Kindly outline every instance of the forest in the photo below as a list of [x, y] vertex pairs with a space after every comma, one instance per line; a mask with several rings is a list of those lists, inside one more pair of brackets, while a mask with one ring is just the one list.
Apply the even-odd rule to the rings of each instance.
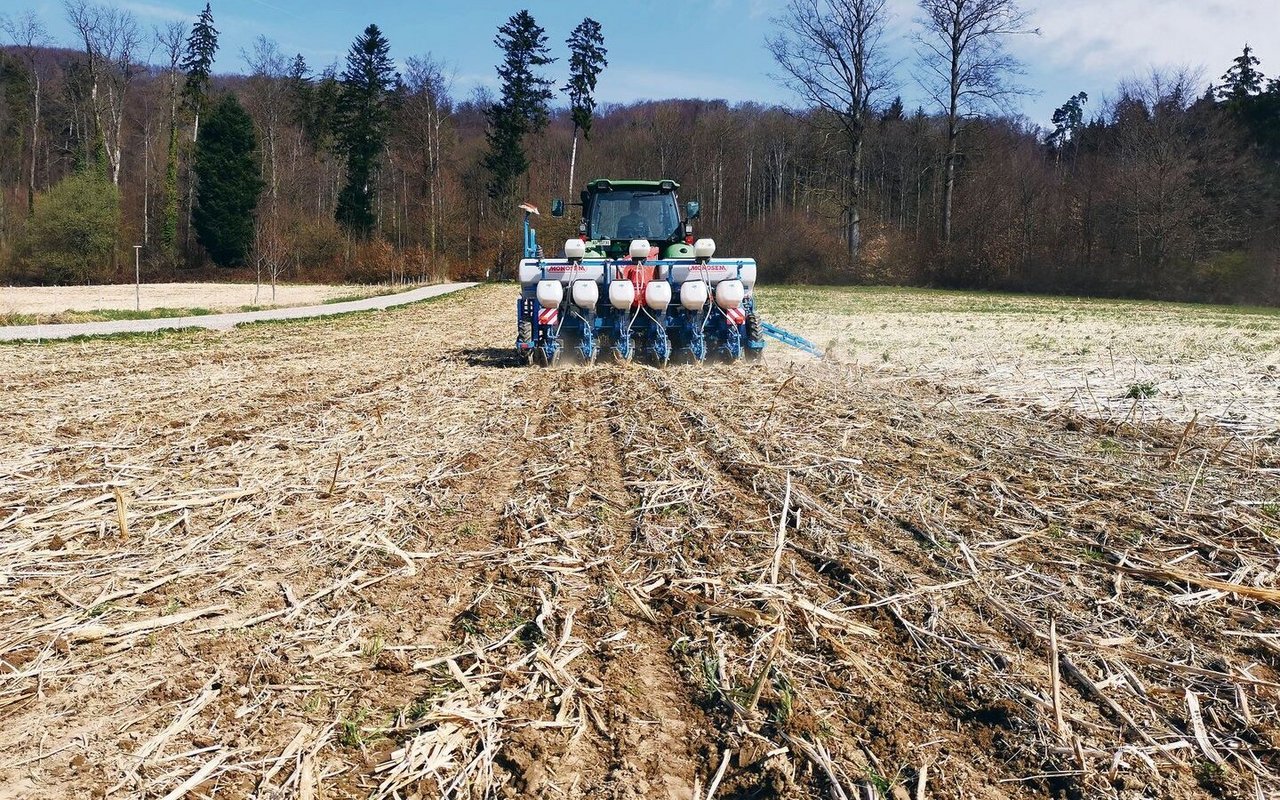
[[[781, 81], [797, 91], [794, 108], [686, 97], [597, 107], [592, 92], [607, 63], [608, 32], [588, 18], [571, 33], [544, 30], [523, 10], [496, 31], [494, 55], [503, 91], [458, 95], [449, 66], [428, 53], [408, 52], [375, 24], [357, 33], [345, 61], [315, 65], [261, 36], [245, 54], [248, 75], [220, 71], [215, 9], [205, 5], [196, 22], [147, 27], [126, 9], [71, 0], [61, 8], [78, 39], [54, 42], [37, 12], [24, 10], [0, 19], [0, 281], [15, 284], [133, 281], [136, 250], [144, 280], [225, 278], [371, 282], [509, 276], [516, 260], [517, 202], [547, 206], [593, 177], [671, 177], [703, 208], [696, 232], [715, 237], [721, 252], [755, 256], [772, 282], [894, 284], [1280, 305], [1280, 79], [1268, 79], [1249, 46], [1211, 82], [1187, 70], [1163, 69], [1067, 97], [1046, 126], [1009, 112], [1000, 97], [1016, 94], [1018, 70], [1000, 38], [1032, 23], [1010, 0], [982, 0], [1001, 23], [976, 32], [968, 54], [931, 44], [927, 25], [963, 2], [922, 0], [921, 72], [941, 77], [934, 105], [907, 107], [875, 51], [883, 31], [884, 0], [792, 0], [768, 43]], [[832, 82], [814, 66], [823, 41], [802, 50], [807, 25], [847, 24], [855, 44], [847, 80]], [[574, 219], [539, 218], [540, 239], [549, 249], [577, 231]], [[947, 58], [990, 68], [971, 83], [947, 81]], [[573, 78], [561, 88], [540, 73], [552, 59], [568, 60]]]

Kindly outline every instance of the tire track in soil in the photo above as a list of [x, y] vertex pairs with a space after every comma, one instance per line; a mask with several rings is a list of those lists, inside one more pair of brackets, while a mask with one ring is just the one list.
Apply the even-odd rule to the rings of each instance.
[[[706, 725], [700, 711], [685, 699], [680, 675], [670, 657], [668, 640], [660, 627], [611, 598], [616, 590], [615, 566], [630, 543], [631, 508], [611, 419], [631, 409], [617, 409], [619, 397], [610, 393], [599, 371], [568, 373], [556, 370], [551, 374], [564, 375], [560, 408], [563, 418], [547, 417], [563, 433], [559, 453], [549, 449], [543, 460], [533, 459], [530, 472], [560, 466], [542, 486], [534, 479], [521, 490], [535, 499], [544, 496], [556, 515], [544, 528], [561, 538], [561, 547], [582, 556], [583, 574], [566, 576], [558, 585], [542, 581], [548, 593], [562, 597], [560, 623], [572, 612], [574, 636], [598, 645], [575, 660], [568, 671], [585, 686], [598, 686], [589, 732], [564, 744], [557, 736], [518, 736], [506, 761], [517, 773], [519, 790], [531, 796], [548, 796], [553, 785], [566, 797], [655, 798], [682, 800], [692, 796], [693, 783], [705, 760], [697, 747], [699, 729]], [[606, 644], [597, 643], [625, 631], [625, 638]], [[523, 505], [518, 491], [513, 505]]]
[[[482, 626], [491, 613], [533, 619], [542, 598], [555, 598], [556, 625], [548, 624], [547, 641], [559, 637], [571, 615], [573, 636], [596, 645], [573, 661], [567, 671], [583, 687], [596, 690], [586, 735], [567, 736], [557, 730], [539, 731], [535, 726], [558, 716], [550, 700], [533, 700], [514, 708], [497, 756], [506, 795], [539, 797], [688, 798], [703, 760], [692, 744], [700, 740], [693, 731], [704, 722], [698, 709], [685, 701], [679, 677], [670, 659], [668, 641], [653, 624], [637, 616], [624, 614], [616, 603], [600, 603], [616, 586], [611, 569], [589, 554], [580, 560], [586, 581], [571, 573], [550, 579], [541, 570], [502, 566], [490, 567], [462, 552], [449, 570], [454, 588], [469, 570], [477, 587], [497, 587], [506, 599], [501, 609], [489, 601], [459, 605], [474, 623]], [[614, 554], [628, 544], [627, 522], [599, 524], [604, 506], [630, 507], [617, 497], [626, 497], [615, 443], [599, 410], [609, 402], [599, 387], [570, 372], [556, 370], [536, 372], [540, 400], [533, 434], [522, 436], [523, 420], [505, 425], [512, 437], [524, 439], [516, 465], [503, 470], [495, 486], [493, 470], [485, 471], [483, 499], [477, 492], [479, 529], [465, 543], [471, 551], [520, 550], [526, 557], [581, 555], [580, 548]], [[384, 685], [377, 701], [383, 706], [407, 705], [423, 692], [423, 677], [411, 676]], [[346, 785], [353, 792], [372, 783], [367, 772]], [[623, 629], [628, 635], [619, 643], [602, 646], [598, 642]], [[384, 758], [395, 745], [387, 742], [375, 754]], [[600, 502], [583, 501], [586, 486]], [[476, 596], [491, 597], [487, 588], [477, 588]], [[556, 542], [538, 544], [550, 533]]]
[[[557, 376], [547, 373], [523, 373], [511, 394], [522, 395], [523, 408], [539, 411], [537, 418], [515, 413], [497, 413], [481, 431], [469, 430], [465, 441], [458, 441], [449, 465], [454, 469], [433, 487], [432, 493], [446, 497], [450, 525], [442, 526], [439, 514], [424, 521], [421, 527], [433, 531], [432, 547], [444, 547], [439, 562], [412, 575], [383, 581], [365, 595], [365, 629], [393, 631], [447, 651], [458, 638], [458, 624], [472, 609], [463, 596], [465, 587], [487, 586], [502, 580], [485, 561], [470, 554], [490, 551], [510, 545], [506, 524], [507, 503], [516, 495], [543, 451], [537, 440], [548, 432], [551, 415], [545, 413], [560, 385]], [[354, 717], [362, 707], [399, 711], [432, 701], [438, 694], [439, 675], [412, 671], [409, 667], [416, 651], [391, 648], [373, 657], [370, 671], [377, 679], [363, 681], [347, 702]], [[349, 766], [350, 772], [333, 785], [347, 796], [367, 796], [381, 780], [374, 771], [401, 742], [395, 737], [379, 741], [356, 759], [350, 747], [331, 743], [330, 764], [335, 771]], [[513, 375], [508, 370], [489, 375], [485, 387], [470, 387], [473, 399], [484, 396], [484, 390], [507, 395]], [[419, 630], [406, 629], [403, 610], [419, 610]], [[433, 435], [410, 421], [404, 436]], [[499, 401], [495, 405], [509, 412], [515, 409]], [[538, 422], [531, 432], [528, 422]]]
[[[974, 739], [992, 744], [1001, 731], [977, 718], [972, 709], [958, 708], [956, 703], [945, 702], [942, 686], [932, 681], [923, 683], [895, 659], [864, 658], [874, 652], [828, 640], [814, 642], [825, 659], [849, 667], [851, 676], [825, 674], [820, 681], [805, 687], [841, 710], [839, 726], [849, 741], [862, 743], [863, 752], [843, 752], [846, 765], [854, 765], [857, 778], [883, 769], [883, 764], [901, 765], [903, 783], [914, 780], [913, 760], [919, 757], [917, 747], [924, 739], [947, 740], [961, 752]], [[637, 390], [670, 409], [670, 424], [683, 429], [719, 479], [709, 478], [709, 483], [734, 487], [732, 500], [718, 503], [720, 514], [732, 515], [735, 508], [746, 518], [768, 519], [781, 509], [782, 486], [762, 499], [760, 481], [776, 485], [777, 479], [761, 466], [726, 454], [736, 451], [745, 454], [756, 452], [754, 446], [738, 435], [741, 423], [707, 410], [708, 404], [676, 386], [685, 373], [673, 371], [637, 383]], [[974, 797], [1015, 797], [1026, 788], [1013, 784], [996, 785], [995, 774], [1015, 780], [1020, 776], [1005, 760], [979, 757], [977, 763], [963, 762], [954, 765], [954, 774], [939, 776], [936, 766], [932, 780]], [[852, 587], [831, 574], [831, 561], [810, 550], [808, 556], [792, 547], [801, 558], [788, 567], [800, 567], [803, 578], [829, 586], [835, 596], [843, 595]], [[875, 612], [867, 622], [898, 651], [909, 651], [911, 640], [890, 615]], [[904, 735], [904, 727], [929, 731], [929, 736], [913, 742], [910, 732]], [[917, 707], [905, 713], [901, 706], [903, 698], [911, 698]], [[793, 492], [805, 490], [802, 483], [793, 479]], [[720, 574], [732, 574], [732, 567], [720, 566]], [[931, 664], [923, 659], [916, 668], [928, 668]], [[828, 598], [811, 598], [820, 606]], [[868, 754], [882, 763], [871, 765]], [[1035, 761], [1033, 773], [1044, 765]]]

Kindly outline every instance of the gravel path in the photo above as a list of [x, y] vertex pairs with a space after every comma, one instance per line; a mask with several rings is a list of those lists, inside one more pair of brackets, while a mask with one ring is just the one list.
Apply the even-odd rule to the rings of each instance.
[[474, 283], [449, 283], [424, 287], [402, 293], [331, 304], [271, 309], [261, 311], [150, 319], [44, 325], [0, 326], [0, 341], [58, 339], [86, 336], [155, 332], [160, 330], [197, 327], [216, 330], [229, 330], [240, 324], [271, 320], [283, 320], [322, 317], [358, 311], [378, 310], [420, 301], [474, 286]]

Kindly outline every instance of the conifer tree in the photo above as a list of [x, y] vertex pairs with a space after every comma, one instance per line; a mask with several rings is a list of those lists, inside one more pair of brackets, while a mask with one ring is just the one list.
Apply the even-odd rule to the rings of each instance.
[[579, 130], [585, 139], [589, 140], [594, 111], [596, 104], [594, 96], [599, 74], [608, 64], [600, 22], [587, 17], [572, 32], [567, 42], [571, 54], [569, 59], [570, 75], [568, 82], [561, 88], [569, 94], [571, 117], [573, 124], [573, 139], [569, 175], [569, 195], [573, 193]]
[[312, 88], [309, 68], [303, 55], [296, 54], [289, 66], [286, 76], [286, 95], [289, 106], [288, 110], [289, 118], [300, 128], [305, 132], [309, 129], [309, 122]]
[[214, 56], [218, 47], [218, 32], [214, 27], [210, 4], [206, 3], [205, 9], [200, 14], [187, 41], [187, 50], [180, 66], [186, 75], [183, 93], [185, 103], [194, 115], [193, 142], [198, 141], [200, 115], [209, 87]]
[[1062, 144], [1074, 140], [1077, 133], [1084, 124], [1083, 107], [1088, 100], [1088, 94], [1082, 91], [1074, 95], [1065, 103], [1054, 111], [1052, 118], [1055, 129], [1048, 137], [1049, 144]]
[[482, 163], [490, 175], [487, 193], [497, 201], [499, 214], [508, 214], [514, 203], [515, 181], [527, 172], [529, 164], [523, 148], [524, 136], [543, 130], [548, 118], [548, 103], [552, 96], [552, 81], [534, 72], [534, 68], [548, 65], [556, 61], [548, 55], [545, 32], [527, 10], [521, 10], [500, 27], [494, 43], [503, 51], [503, 60], [496, 70], [502, 81], [501, 97], [486, 110], [489, 126], [487, 136], [488, 151]]
[[1232, 67], [1222, 77], [1223, 85], [1217, 89], [1219, 99], [1226, 101], [1242, 99], [1262, 93], [1264, 75], [1256, 69], [1260, 62], [1253, 54], [1252, 48], [1246, 44], [1241, 55], [1233, 59]]
[[389, 53], [389, 43], [375, 24], [370, 24], [351, 46], [342, 78], [337, 117], [338, 148], [346, 160], [345, 183], [338, 197], [336, 218], [347, 230], [360, 237], [367, 237], [373, 232], [376, 222], [374, 205], [379, 157], [385, 143], [390, 116], [391, 91], [397, 78]]
[[197, 144], [195, 166], [197, 204], [193, 213], [193, 223], [199, 241], [218, 266], [236, 266], [244, 263], [254, 237], [254, 213], [262, 188], [256, 136], [251, 118], [232, 94], [226, 94], [213, 108], [206, 121], [205, 134]]

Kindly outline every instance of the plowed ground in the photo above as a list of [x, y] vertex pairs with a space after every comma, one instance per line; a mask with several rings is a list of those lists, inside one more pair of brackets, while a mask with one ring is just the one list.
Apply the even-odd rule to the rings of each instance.
[[764, 364], [654, 370], [636, 365], [533, 369], [510, 361], [510, 288], [488, 287], [395, 312], [232, 332], [0, 349], [0, 797], [399, 797], [740, 798], [1269, 797], [1280, 791], [1280, 654], [1276, 443], [1193, 428], [1115, 424], [1064, 411], [950, 404], [947, 384], [885, 380], [836, 360], [794, 360], [776, 347]]

